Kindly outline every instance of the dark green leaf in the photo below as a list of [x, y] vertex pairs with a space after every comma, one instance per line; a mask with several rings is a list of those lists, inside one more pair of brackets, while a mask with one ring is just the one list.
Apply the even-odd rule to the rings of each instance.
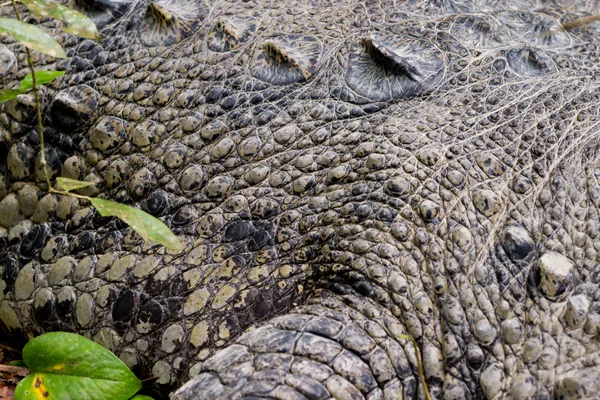
[[18, 41], [25, 46], [29, 48], [50, 56], [58, 58], [66, 58], [66, 54], [62, 48], [52, 37], [42, 30], [33, 25], [12, 19], [6, 18], [0, 18], [0, 32], [7, 32], [13, 36]]
[[82, 188], [91, 186], [95, 184], [94, 182], [88, 182], [70, 179], [70, 178], [59, 177], [55, 179], [62, 189], [68, 192], [74, 190]]
[[55, 2], [46, 0], [20, 0], [36, 17], [41, 18], [51, 17], [65, 22], [69, 25], [63, 30], [72, 34], [85, 38], [97, 40], [101, 38], [93, 21], [83, 14]]
[[[56, 78], [65, 74], [65, 71], [36, 71], [35, 74], [36, 78], [36, 82], [38, 86], [50, 82]], [[18, 90], [25, 92], [33, 88], [33, 83], [32, 74], [30, 73], [24, 77], [21, 82], [20, 86]]]
[[18, 95], [23, 93], [24, 92], [18, 89], [2, 89], [4, 90], [0, 90], [0, 104], [6, 101], [16, 99]]
[[147, 213], [139, 209], [121, 204], [113, 201], [96, 198], [90, 200], [101, 216], [114, 216], [125, 222], [146, 240], [154, 241], [164, 245], [169, 249], [182, 250], [183, 246], [179, 240], [164, 223]]
[[33, 373], [20, 382], [15, 391], [15, 399], [26, 400], [52, 399], [127, 400], [141, 388], [142, 384], [128, 368], [111, 352], [98, 344], [82, 336], [70, 333], [56, 332], [42, 335], [30, 341], [23, 349], [23, 359]]
[[21, 367], [26, 368], [28, 368], [26, 364], [25, 364], [23, 360], [13, 360], [8, 363], [8, 365]]
[[155, 400], [151, 397], [146, 395], [136, 394], [129, 400]]

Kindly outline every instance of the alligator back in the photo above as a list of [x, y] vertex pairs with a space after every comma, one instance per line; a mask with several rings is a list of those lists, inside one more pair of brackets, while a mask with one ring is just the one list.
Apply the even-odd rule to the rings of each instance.
[[[59, 22], [43, 22], [68, 51], [67, 61], [35, 54], [37, 68], [67, 70], [66, 75], [42, 89], [47, 157], [52, 179], [62, 176], [96, 183], [80, 192], [137, 206], [164, 221], [186, 245], [178, 253], [144, 240], [118, 220], [100, 217], [87, 201], [47, 193], [40, 165], [33, 96], [25, 95], [0, 107], [0, 330], [10, 344], [52, 330], [80, 332], [112, 350], [143, 377], [154, 376], [163, 394], [194, 377], [174, 398], [252, 398], [369, 399], [424, 398], [413, 344], [398, 335], [409, 335], [417, 341], [428, 389], [435, 398], [584, 398], [600, 389], [598, 264], [600, 194], [598, 25], [572, 22], [598, 12], [586, 2], [441, 0], [421, 1], [220, 1], [181, 0], [115, 1], [89, 1], [81, 6], [103, 31], [103, 43], [77, 39], [61, 31]], [[11, 85], [28, 73], [22, 47], [6, 36], [0, 49], [0, 78]]]

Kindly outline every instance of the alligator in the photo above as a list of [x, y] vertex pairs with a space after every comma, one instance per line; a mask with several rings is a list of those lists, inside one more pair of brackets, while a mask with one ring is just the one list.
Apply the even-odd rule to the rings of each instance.
[[[14, 344], [48, 331], [75, 331], [112, 350], [141, 377], [154, 377], [156, 389], [174, 399], [426, 399], [459, 399], [595, 399], [600, 388], [600, 253], [600, 57], [597, 3], [583, 0], [366, 0], [232, 1], [182, 0], [118, 1], [86, 0], [77, 5], [95, 21], [105, 39], [101, 42], [78, 39], [62, 31], [59, 21], [38, 21], [23, 10], [25, 20], [40, 23], [68, 50], [64, 60], [33, 53], [37, 68], [66, 70], [66, 75], [41, 89], [49, 174], [95, 183], [79, 192], [137, 206], [165, 222], [184, 244], [184, 250], [171, 250], [142, 238], [118, 219], [101, 217], [86, 200], [48, 193], [41, 167], [33, 95], [22, 95], [0, 107], [0, 332], [4, 342]], [[5, 34], [0, 45], [0, 80], [10, 88], [28, 73], [22, 46]]]

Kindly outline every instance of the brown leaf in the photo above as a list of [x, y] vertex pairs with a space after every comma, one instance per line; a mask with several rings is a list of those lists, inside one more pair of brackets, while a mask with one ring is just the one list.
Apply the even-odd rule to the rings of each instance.
[[0, 400], [14, 400], [14, 393], [16, 385], [16, 382], [11, 382], [7, 379], [1, 378], [0, 376]]

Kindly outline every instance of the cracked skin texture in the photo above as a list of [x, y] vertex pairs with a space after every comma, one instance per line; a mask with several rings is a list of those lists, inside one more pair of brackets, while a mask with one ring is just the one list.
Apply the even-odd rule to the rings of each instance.
[[[97, 182], [81, 192], [133, 204], [164, 220], [183, 241], [186, 249], [179, 254], [143, 241], [122, 222], [100, 217], [85, 201], [46, 194], [36, 161], [39, 151], [31, 96], [22, 96], [0, 108], [0, 324], [3, 339], [10, 344], [52, 330], [77, 331], [114, 351], [142, 377], [157, 376], [156, 387], [176, 399], [424, 399], [412, 345], [396, 336], [409, 333], [418, 343], [430, 392], [438, 399], [592, 399], [600, 388], [598, 253], [600, 249], [599, 56], [597, 23], [560, 31], [559, 23], [599, 12], [587, 2], [484, 1], [325, 1], [205, 2], [155, 0], [146, 2], [88, 4], [87, 11], [103, 29], [103, 43], [75, 39], [60, 31], [57, 22], [44, 22], [73, 57], [63, 62], [35, 55], [39, 67], [66, 69], [67, 74], [43, 90], [51, 174]], [[20, 46], [4, 37], [0, 53], [0, 78], [11, 85], [27, 73]]]

